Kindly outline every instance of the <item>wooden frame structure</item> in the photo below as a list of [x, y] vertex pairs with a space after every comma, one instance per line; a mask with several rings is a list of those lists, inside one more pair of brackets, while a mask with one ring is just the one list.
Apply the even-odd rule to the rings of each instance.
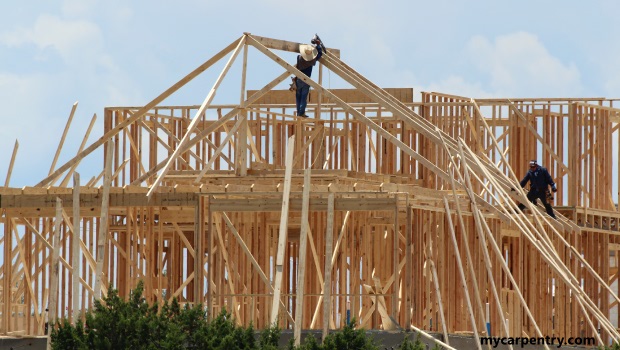
[[[617, 290], [620, 219], [616, 186], [620, 155], [612, 153], [620, 138], [619, 110], [611, 99], [474, 99], [437, 93], [422, 93], [422, 102], [413, 103], [413, 89], [381, 89], [340, 60], [338, 51], [330, 48], [322, 58], [317, 81], [307, 77], [274, 53], [278, 50], [297, 52], [298, 44], [245, 34], [143, 107], [106, 108], [104, 135], [56, 170], [57, 153], [48, 176], [33, 187], [9, 188], [10, 170], [4, 187], [0, 187], [2, 270], [0, 290], [0, 334], [43, 335], [46, 318], [68, 317], [74, 321], [112, 286], [125, 296], [143, 279], [146, 299], [157, 303], [177, 296], [182, 302], [202, 303], [212, 315], [227, 307], [239, 323], [264, 327], [276, 321], [284, 328], [329, 330], [340, 327], [351, 317], [356, 317], [360, 326], [373, 329], [405, 329], [486, 335], [488, 322], [493, 336], [591, 336], [602, 342], [619, 341], [617, 306]], [[550, 171], [560, 189], [555, 198], [557, 222], [527, 201], [517, 182], [529, 159], [537, 157]], [[201, 106], [164, 106], [159, 103], [228, 54], [229, 59]], [[273, 60], [284, 72], [259, 90], [246, 90], [247, 51], [251, 47]], [[313, 86], [309, 107], [316, 119], [295, 118], [292, 93], [272, 89], [292, 74]], [[211, 105], [219, 85], [243, 51], [240, 104]], [[104, 166], [84, 184], [75, 170], [83, 158], [104, 145]], [[352, 90], [330, 90], [320, 84], [324, 67], [352, 85]], [[518, 201], [528, 204], [524, 215], [516, 207]], [[72, 176], [74, 187], [66, 187]]]

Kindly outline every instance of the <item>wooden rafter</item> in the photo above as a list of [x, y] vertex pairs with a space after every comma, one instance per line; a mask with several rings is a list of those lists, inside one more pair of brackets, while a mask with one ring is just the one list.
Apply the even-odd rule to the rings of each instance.
[[[55, 168], [75, 106], [46, 179], [33, 187], [9, 188], [17, 144], [0, 198], [3, 253], [0, 295], [3, 316], [0, 333], [42, 335], [46, 304], [69, 307], [73, 323], [108, 286], [125, 295], [143, 279], [146, 299], [159, 303], [177, 296], [181, 303], [205, 303], [211, 315], [228, 306], [239, 323], [267, 327], [281, 316], [280, 326], [293, 328], [297, 336], [306, 327], [327, 331], [341, 327], [347, 314], [358, 317], [362, 326], [375, 329], [402, 327], [423, 332], [471, 332], [475, 338], [486, 333], [486, 321], [496, 335], [586, 335], [606, 343], [620, 338], [609, 310], [620, 302], [616, 290], [620, 220], [613, 187], [620, 157], [612, 146], [620, 137], [620, 113], [612, 100], [602, 98], [542, 99], [478, 99], [441, 93], [423, 93], [422, 102], [413, 102], [412, 89], [381, 89], [341, 60], [337, 49], [328, 49], [320, 61], [317, 80], [306, 76], [279, 56], [276, 51], [296, 52], [300, 43], [260, 37], [246, 33], [143, 107], [112, 107], [105, 110], [103, 137], [86, 147], [94, 116], [75, 158]], [[541, 208], [528, 202], [518, 183], [517, 170], [539, 151], [563, 191], [557, 193], [556, 220], [549, 219]], [[165, 106], [160, 103], [228, 54], [228, 60], [202, 105]], [[249, 55], [250, 46], [285, 71], [259, 90], [251, 90]], [[212, 105], [213, 98], [235, 59], [243, 51], [239, 99], [228, 105]], [[294, 117], [294, 93], [274, 89], [292, 74], [312, 86], [308, 107], [315, 119]], [[110, 140], [102, 168], [82, 169], [82, 160]], [[328, 89], [323, 84], [325, 68], [352, 85], [351, 89]], [[59, 271], [58, 294], [45, 281], [53, 280]], [[87, 180], [82, 186], [76, 172], [78, 167]], [[18, 316], [16, 310], [35, 310], [31, 315]], [[57, 220], [56, 198], [64, 203]], [[518, 201], [526, 205], [525, 215], [519, 214]], [[606, 258], [612, 248], [614, 261]], [[485, 301], [490, 309], [486, 320]], [[73, 188], [66, 187], [73, 176]]]

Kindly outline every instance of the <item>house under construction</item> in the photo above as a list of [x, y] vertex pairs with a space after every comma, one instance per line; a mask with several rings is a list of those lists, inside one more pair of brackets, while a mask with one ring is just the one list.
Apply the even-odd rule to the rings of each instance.
[[[620, 225], [618, 170], [620, 166], [620, 108], [614, 108], [615, 100], [603, 98], [478, 99], [435, 93], [422, 93], [422, 101], [413, 103], [413, 88], [381, 89], [342, 61], [338, 49], [328, 49], [310, 79], [277, 54], [297, 51], [300, 44], [245, 34], [142, 107], [112, 107], [105, 109], [103, 136], [87, 147], [90, 127], [76, 156], [56, 168], [57, 154], [48, 177], [30, 187], [10, 188], [11, 163], [5, 186], [0, 188], [0, 265], [0, 335], [44, 335], [45, 323], [64, 316], [74, 321], [112, 287], [125, 297], [142, 279], [148, 302], [161, 302], [176, 297], [183, 303], [202, 303], [212, 316], [226, 307], [240, 324], [263, 328], [275, 322], [298, 333], [302, 329], [338, 329], [352, 317], [363, 329], [403, 329], [474, 336], [593, 337], [601, 344], [619, 340], [617, 280]], [[518, 183], [532, 157], [547, 167], [559, 189], [553, 200], [557, 221], [546, 215], [543, 207], [530, 204]], [[202, 105], [167, 106], [160, 103], [223, 58], [228, 60]], [[249, 90], [246, 75], [248, 52], [251, 48], [269, 57], [282, 73], [259, 90]], [[293, 75], [312, 86], [308, 109], [313, 118], [296, 118], [293, 92], [273, 89]], [[242, 61], [239, 99], [227, 105], [212, 105], [213, 98], [236, 59]], [[104, 149], [104, 158], [94, 177], [82, 180], [76, 171], [81, 161], [97, 149]], [[350, 84], [352, 89], [325, 89], [322, 78], [326, 70]], [[524, 214], [517, 208], [519, 202], [528, 206]]]

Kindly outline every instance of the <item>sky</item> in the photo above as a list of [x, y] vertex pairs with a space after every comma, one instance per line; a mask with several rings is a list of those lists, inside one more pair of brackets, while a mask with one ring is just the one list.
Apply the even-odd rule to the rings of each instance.
[[[74, 157], [94, 113], [98, 118], [88, 145], [103, 135], [103, 111], [105, 106], [140, 106], [146, 104], [181, 78], [246, 32], [261, 36], [305, 43], [317, 32], [327, 46], [341, 49], [341, 59], [378, 85], [384, 87], [412, 87], [418, 101], [420, 91], [433, 91], [472, 97], [620, 97], [620, 25], [617, 20], [620, 1], [468, 1], [446, 0], [422, 1], [319, 0], [303, 3], [283, 0], [241, 1], [180, 0], [176, 1], [65, 0], [5, 1], [0, 14], [0, 185], [4, 184], [15, 141], [19, 140], [19, 148], [10, 183], [11, 187], [33, 186], [47, 176], [72, 105], [79, 103], [57, 166]], [[217, 68], [193, 82], [163, 104], [201, 104], [224, 64], [224, 59]], [[250, 51], [248, 89], [260, 89], [283, 70], [262, 58], [255, 51]], [[214, 103], [239, 103], [238, 81], [221, 87]], [[96, 151], [77, 168], [80, 173], [103, 167], [102, 152]], [[325, 84], [329, 87], [340, 87], [330, 74]], [[295, 55], [278, 54], [292, 63]]]

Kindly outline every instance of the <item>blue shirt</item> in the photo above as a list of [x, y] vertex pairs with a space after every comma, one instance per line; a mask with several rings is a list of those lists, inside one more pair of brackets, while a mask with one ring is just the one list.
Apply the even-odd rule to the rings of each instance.
[[555, 184], [552, 179], [547, 169], [538, 165], [534, 170], [530, 169], [520, 183], [521, 187], [524, 187], [528, 181], [531, 183], [531, 191], [546, 191], [549, 185], [553, 188], [555, 188]]

